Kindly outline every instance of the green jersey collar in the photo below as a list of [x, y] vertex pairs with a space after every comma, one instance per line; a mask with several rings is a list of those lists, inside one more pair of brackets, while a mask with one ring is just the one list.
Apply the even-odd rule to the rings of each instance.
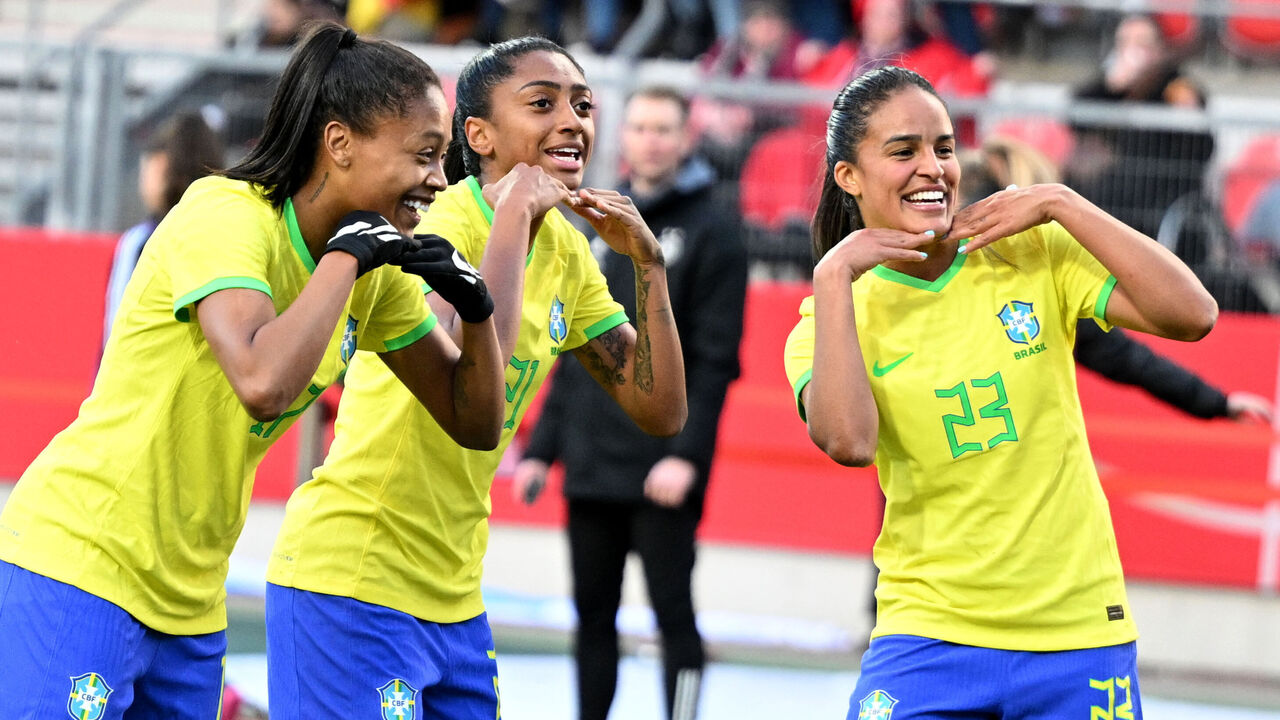
[[[494, 216], [494, 212], [483, 196], [483, 191], [476, 176], [468, 176], [463, 182], [469, 189], [477, 205], [480, 209], [489, 225], [492, 227]], [[533, 255], [533, 249], [532, 244], [526, 258], [526, 268], [531, 263]]]
[[314, 273], [316, 264], [301, 234], [291, 198], [286, 198], [283, 209], [283, 214], [287, 227], [292, 247], [309, 273]]
[[872, 268], [872, 273], [885, 280], [932, 292], [939, 292], [959, 271], [968, 255], [964, 253], [957, 252], [953, 261], [946, 271], [933, 281], [926, 281], [892, 269], [882, 265], [878, 265]]

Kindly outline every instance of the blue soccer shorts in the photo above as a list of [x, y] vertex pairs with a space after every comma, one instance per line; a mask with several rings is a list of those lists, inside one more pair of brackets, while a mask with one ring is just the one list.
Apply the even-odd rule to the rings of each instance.
[[28, 720], [71, 717], [79, 720], [219, 720], [226, 647], [225, 631], [195, 636], [167, 635], [144, 626], [121, 608], [87, 592], [5, 562], [0, 562], [0, 709], [5, 720]]
[[496, 655], [486, 614], [458, 623], [432, 623], [389, 608], [352, 599], [268, 584], [266, 599], [269, 709], [271, 720], [308, 720], [325, 717], [380, 718], [391, 720], [494, 720], [500, 716]]
[[1097, 648], [1049, 652], [1013, 651], [974, 647], [909, 635], [891, 635], [874, 638], [863, 657], [861, 672], [850, 702], [848, 720], [909, 720], [945, 717], [951, 720], [1098, 720], [1142, 720], [1135, 643]]

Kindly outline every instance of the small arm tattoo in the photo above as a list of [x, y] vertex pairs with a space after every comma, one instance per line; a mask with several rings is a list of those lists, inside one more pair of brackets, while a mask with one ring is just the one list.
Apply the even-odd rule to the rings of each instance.
[[598, 336], [592, 343], [583, 347], [581, 352], [576, 353], [586, 369], [604, 387], [624, 385], [626, 380], [623, 374], [626, 364], [626, 344], [623, 332], [618, 326]]

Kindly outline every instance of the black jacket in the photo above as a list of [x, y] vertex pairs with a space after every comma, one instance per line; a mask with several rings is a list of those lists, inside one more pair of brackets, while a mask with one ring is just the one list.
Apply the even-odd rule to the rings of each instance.
[[[662, 245], [666, 263], [670, 297], [683, 351], [688, 400], [688, 420], [682, 432], [670, 439], [645, 435], [572, 356], [562, 356], [541, 414], [523, 455], [548, 462], [561, 461], [565, 469], [565, 493], [567, 497], [641, 502], [644, 481], [651, 467], [667, 455], [687, 459], [699, 469], [699, 477], [688, 501], [700, 507], [712, 461], [720, 415], [729, 383], [740, 375], [739, 353], [747, 279], [747, 256], [737, 214], [715, 194], [715, 176], [706, 162], [695, 157], [684, 164], [673, 186], [650, 197], [633, 197], [638, 209]], [[634, 267], [629, 259], [606, 248], [596, 253], [613, 296], [635, 318]], [[624, 184], [619, 191], [631, 196], [630, 187]], [[602, 240], [595, 239], [592, 247], [601, 248]]]
[[1226, 417], [1227, 413], [1227, 397], [1223, 392], [1208, 384], [1196, 375], [1166, 358], [1157, 354], [1144, 344], [1131, 338], [1117, 327], [1106, 333], [1095, 322], [1085, 320], [1078, 323], [1075, 357], [1079, 364], [1115, 382], [1137, 386], [1156, 398], [1189, 414], [1202, 418]]

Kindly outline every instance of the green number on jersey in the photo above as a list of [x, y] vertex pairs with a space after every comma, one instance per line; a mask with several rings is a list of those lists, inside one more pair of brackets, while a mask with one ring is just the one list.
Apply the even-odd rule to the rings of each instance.
[[515, 419], [519, 409], [522, 405], [528, 390], [536, 376], [539, 360], [521, 360], [513, 356], [509, 364], [520, 372], [514, 385], [509, 384], [505, 385], [507, 403], [513, 403], [510, 414], [504, 425], [504, 429], [514, 429]]
[[[1011, 410], [1006, 407], [1007, 395], [1000, 372], [997, 372], [988, 378], [971, 380], [967, 383], [976, 389], [993, 388], [996, 393], [995, 399], [979, 408], [978, 416], [985, 419], [999, 419], [1003, 421], [1003, 429], [986, 441], [985, 449], [990, 449], [1003, 442], [1018, 440]], [[964, 381], [950, 388], [933, 392], [937, 398], [958, 397], [961, 403], [961, 414], [947, 414], [942, 416], [943, 423], [952, 457], [957, 458], [966, 452], [984, 450], [984, 445], [980, 442], [958, 442], [956, 426], [973, 427], [977, 422], [973, 412], [968, 389]]]

